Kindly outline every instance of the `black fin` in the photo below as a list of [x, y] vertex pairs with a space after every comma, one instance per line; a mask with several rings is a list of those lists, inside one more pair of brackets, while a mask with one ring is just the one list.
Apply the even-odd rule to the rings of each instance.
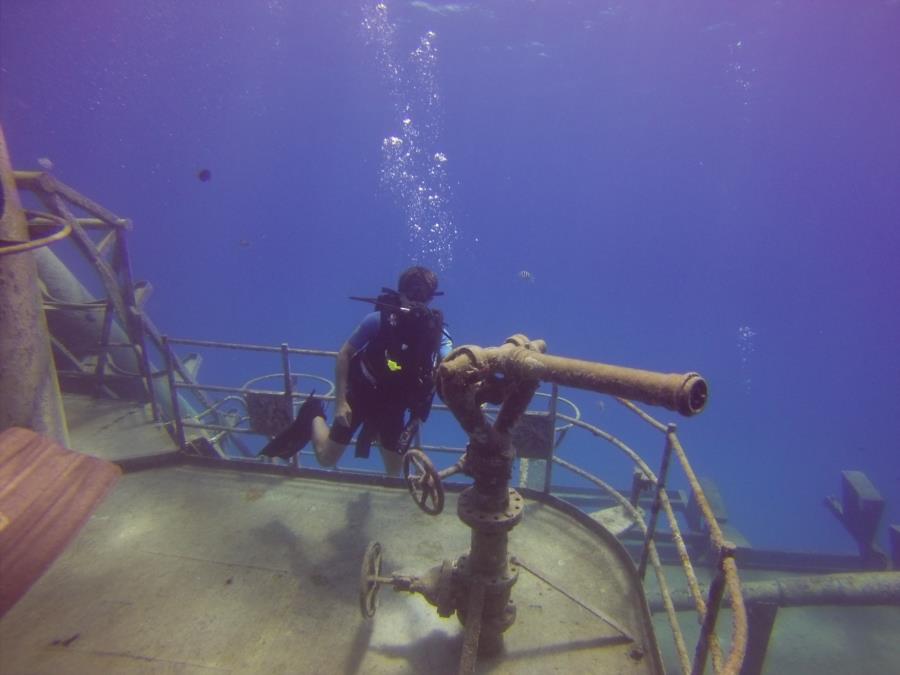
[[285, 459], [290, 458], [306, 446], [311, 440], [313, 424], [313, 419], [318, 416], [325, 417], [324, 409], [321, 401], [314, 396], [314, 390], [301, 406], [294, 421], [289, 426], [274, 437], [261, 451], [260, 455]]

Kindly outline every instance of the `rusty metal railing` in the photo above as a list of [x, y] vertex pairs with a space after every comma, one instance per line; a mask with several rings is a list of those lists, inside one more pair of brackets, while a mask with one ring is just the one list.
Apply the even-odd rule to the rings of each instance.
[[[248, 386], [268, 377], [281, 377], [284, 388], [280, 393], [289, 405], [301, 395], [293, 390], [293, 381], [300, 376], [326, 381], [329, 387], [333, 387], [330, 381], [316, 375], [293, 373], [290, 363], [290, 355], [327, 357], [333, 358], [337, 355], [335, 351], [293, 348], [284, 343], [277, 347], [273, 346], [180, 338], [161, 337], [161, 342], [166, 363], [167, 379], [173, 403], [173, 415], [174, 435], [179, 447], [185, 447], [187, 443], [185, 430], [189, 428], [226, 434], [259, 434], [253, 428], [243, 428], [236, 425], [225, 426], [200, 422], [204, 414], [217, 409], [220, 405], [211, 403], [206, 409], [186, 421], [178, 406], [178, 390], [208, 393], [220, 393], [238, 397], [255, 394], [260, 395], [274, 393], [268, 390], [255, 389]], [[175, 375], [174, 365], [179, 360], [173, 349], [174, 345], [274, 354], [279, 354], [282, 371], [254, 378], [240, 387], [202, 384], [192, 381], [179, 381]], [[327, 400], [332, 396], [330, 390], [320, 396]]]
[[[44, 205], [51, 215], [61, 220], [71, 232], [70, 238], [83, 256], [97, 272], [106, 294], [106, 302], [101, 341], [94, 374], [98, 387], [103, 386], [112, 323], [115, 318], [123, 330], [135, 355], [141, 376], [144, 380], [154, 416], [158, 420], [158, 406], [155, 395], [146, 341], [149, 330], [139, 304], [132, 275], [129, 253], [124, 234], [131, 227], [131, 223], [96, 203], [44, 172], [14, 171], [17, 188], [31, 193]], [[87, 232], [92, 229], [101, 231], [102, 237], [98, 243]], [[77, 208], [91, 217], [81, 219], [74, 214]]]
[[[163, 373], [154, 371], [153, 358], [164, 354], [162, 336], [142, 307], [153, 288], [148, 284], [134, 281], [126, 236], [132, 225], [130, 220], [122, 218], [44, 171], [14, 171], [17, 190], [32, 195], [49, 213], [34, 213], [33, 224], [38, 230], [52, 220], [55, 228], [64, 223], [62, 232], [93, 269], [103, 289], [104, 298], [95, 299], [87, 289], [92, 280], [81, 280], [60, 261], [59, 267], [71, 275], [71, 280], [59, 275], [56, 281], [79, 299], [72, 301], [57, 297], [45, 289], [43, 303], [46, 311], [55, 316], [68, 312], [71, 317], [86, 313], [101, 313], [100, 330], [90, 354], [68, 348], [67, 341], [77, 331], [67, 330], [50, 336], [56, 355], [68, 367], [61, 373], [73, 380], [87, 381], [95, 391], [112, 396], [117, 382], [140, 382], [155, 421], [162, 420], [167, 402], [159, 401], [157, 380]], [[194, 378], [181, 360], [176, 359], [172, 364], [181, 381], [196, 383]], [[209, 402], [198, 392], [199, 405], [204, 408]], [[43, 262], [49, 263], [54, 254], [44, 252]], [[86, 323], [97, 325], [93, 318]]]
[[[748, 624], [734, 553], [735, 546], [725, 539], [676, 433], [676, 425], [661, 423], [630, 401], [618, 398], [619, 402], [666, 436], [659, 476], [653, 473], [637, 452], [613, 435], [585, 422], [557, 414], [559, 418], [586, 430], [616, 447], [634, 463], [655, 491], [649, 525], [632, 502], [609, 484], [555, 455], [552, 461], [595, 485], [608, 494], [628, 512], [645, 537], [638, 567], [639, 574], [643, 579], [648, 562], [654, 569], [682, 672], [698, 675], [704, 671], [707, 658], [711, 653], [714, 672], [726, 675], [738, 675], [747, 648]], [[678, 459], [709, 529], [710, 548], [716, 557], [716, 571], [707, 596], [703, 595], [666, 488], [672, 453]], [[672, 540], [678, 552], [685, 578], [702, 627], [693, 658], [689, 657], [655, 543], [657, 521], [660, 510], [664, 511], [670, 528]], [[715, 632], [719, 608], [725, 590], [727, 591], [732, 610], [731, 648], [727, 656], [723, 655]]]

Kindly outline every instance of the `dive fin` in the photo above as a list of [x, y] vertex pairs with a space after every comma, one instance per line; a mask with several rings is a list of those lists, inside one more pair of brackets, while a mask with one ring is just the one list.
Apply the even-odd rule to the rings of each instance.
[[314, 390], [299, 408], [296, 418], [292, 423], [273, 438], [262, 450], [259, 454], [264, 456], [288, 459], [305, 447], [311, 440], [313, 424], [313, 419], [318, 416], [325, 417], [324, 408], [321, 401], [314, 397]]

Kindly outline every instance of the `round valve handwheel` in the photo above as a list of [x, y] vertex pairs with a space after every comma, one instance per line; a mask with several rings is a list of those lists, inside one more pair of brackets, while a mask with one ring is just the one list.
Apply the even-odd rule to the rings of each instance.
[[406, 452], [403, 458], [403, 472], [410, 493], [419, 508], [427, 514], [436, 515], [442, 511], [444, 504], [444, 492], [441, 480], [434, 466], [425, 453], [419, 450], [414, 449]]
[[371, 618], [376, 613], [376, 598], [380, 585], [380, 579], [382, 559], [382, 548], [380, 543], [371, 541], [364, 556], [361, 569], [359, 594], [360, 608], [364, 618]]

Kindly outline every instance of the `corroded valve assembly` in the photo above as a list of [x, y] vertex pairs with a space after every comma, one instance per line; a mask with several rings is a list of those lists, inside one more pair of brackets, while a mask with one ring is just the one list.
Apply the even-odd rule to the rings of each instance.
[[[501, 652], [504, 632], [515, 622], [516, 608], [510, 596], [521, 566], [507, 553], [508, 533], [522, 520], [524, 498], [508, 485], [516, 453], [511, 443], [511, 429], [525, 412], [541, 381], [614, 395], [672, 409], [684, 415], [695, 415], [704, 408], [708, 394], [706, 382], [697, 374], [663, 374], [547, 355], [545, 342], [517, 334], [498, 347], [461, 346], [455, 349], [441, 364], [438, 371], [438, 391], [470, 438], [466, 452], [457, 463], [439, 472], [421, 450], [411, 450], [404, 455], [403, 468], [409, 490], [419, 508], [434, 516], [442, 511], [444, 500], [443, 479], [460, 472], [473, 478], [473, 484], [459, 495], [456, 515], [471, 529], [471, 550], [454, 561], [447, 560], [420, 576], [381, 575], [382, 547], [376, 542], [370, 544], [363, 561], [360, 583], [360, 604], [364, 617], [374, 615], [379, 585], [390, 584], [396, 590], [422, 594], [446, 618], [455, 613], [466, 628], [460, 673], [473, 671], [476, 655], [489, 656]], [[482, 406], [489, 403], [500, 407], [493, 423], [485, 414]]]

